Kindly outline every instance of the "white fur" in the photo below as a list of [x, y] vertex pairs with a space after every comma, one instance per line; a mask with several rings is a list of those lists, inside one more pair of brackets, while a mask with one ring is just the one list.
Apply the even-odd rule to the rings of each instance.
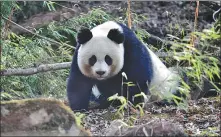
[[176, 88], [179, 84], [179, 78], [180, 78], [178, 74], [173, 70], [168, 69], [158, 57], [147, 47], [147, 49], [150, 55], [151, 59], [153, 63], [153, 77], [149, 86], [151, 93], [159, 93], [164, 94], [166, 92], [174, 93], [176, 92]]
[[111, 29], [117, 29], [121, 32], [123, 32], [123, 31], [120, 25], [119, 26], [116, 22], [112, 21], [108, 21], [104, 23], [93, 28], [91, 31], [93, 35], [93, 37], [100, 37], [102, 36], [107, 37], [108, 33], [110, 30]]
[[94, 85], [92, 88], [92, 92], [95, 97], [98, 98], [99, 98], [99, 97], [101, 94], [98, 88], [97, 89], [97, 85]]
[[[114, 22], [110, 21], [96, 27], [91, 30], [93, 37], [86, 43], [81, 45], [78, 51], [78, 65], [80, 70], [85, 76], [93, 78], [100, 80], [103, 80], [113, 76], [117, 74], [122, 69], [124, 62], [124, 49], [123, 44], [118, 44], [109, 39], [107, 36], [110, 29], [117, 28], [121, 31], [123, 31], [122, 30], [119, 25]], [[89, 64], [89, 58], [93, 55], [95, 55], [97, 59], [97, 62], [92, 66], [90, 68], [91, 71], [85, 70], [84, 67], [85, 64]], [[105, 61], [105, 55], [109, 55], [112, 59], [113, 64], [110, 66], [107, 65]], [[105, 74], [101, 76], [96, 73], [96, 71], [103, 71], [107, 72]], [[112, 66], [116, 66], [115, 70], [112, 70]]]

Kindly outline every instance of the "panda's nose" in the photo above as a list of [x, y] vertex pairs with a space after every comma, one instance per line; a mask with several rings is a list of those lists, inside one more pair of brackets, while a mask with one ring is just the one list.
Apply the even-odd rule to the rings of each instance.
[[106, 71], [96, 71], [97, 74], [101, 76], [106, 73], [104, 72]]

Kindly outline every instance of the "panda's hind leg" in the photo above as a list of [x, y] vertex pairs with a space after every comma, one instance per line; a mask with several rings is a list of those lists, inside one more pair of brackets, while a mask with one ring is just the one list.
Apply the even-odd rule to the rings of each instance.
[[[183, 93], [177, 89], [176, 90], [173, 94], [172, 92], [172, 94], [182, 99], [182, 100], [177, 100], [178, 103], [182, 103], [183, 101], [184, 98], [184, 100], [187, 99], [188, 93], [184, 94], [186, 93]], [[171, 105], [175, 105], [175, 106], [177, 105], [173, 99], [172, 99], [169, 101], [165, 99], [162, 100], [155, 103], [158, 105], [163, 106], [167, 105], [167, 106]], [[182, 72], [181, 75], [182, 73], [181, 77], [185, 83], [189, 85], [189, 80], [186, 74]], [[181, 81], [179, 81], [177, 87], [181, 86]]]
[[[168, 106], [173, 105], [177, 106], [176, 102], [172, 99], [169, 101], [165, 99], [162, 99], [164, 100], [158, 101], [156, 103], [157, 105], [162, 106]], [[182, 99], [186, 99], [187, 96], [185, 94], [181, 94], [180, 91], [178, 91], [175, 93], [172, 94]], [[184, 101], [182, 100], [177, 100], [178, 103], [182, 103]]]

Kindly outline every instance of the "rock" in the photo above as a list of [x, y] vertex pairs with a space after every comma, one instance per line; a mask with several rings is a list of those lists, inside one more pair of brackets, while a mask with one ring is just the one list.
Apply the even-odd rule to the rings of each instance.
[[1, 135], [6, 135], [13, 136], [17, 135], [22, 136], [28, 136], [26, 135], [37, 136], [41, 135], [45, 136], [47, 135], [54, 136], [63, 135], [80, 136], [91, 136], [91, 134], [82, 128], [77, 124], [75, 115], [71, 109], [60, 101], [55, 99], [44, 99], [38, 98], [40, 99], [27, 99], [23, 100], [3, 101], [1, 103]]
[[119, 120], [114, 120], [116, 121], [113, 121], [108, 129], [106, 129], [106, 136], [187, 136], [182, 127], [177, 124], [173, 124], [172, 122], [166, 121], [158, 121], [154, 120], [145, 124], [131, 127], [127, 126], [123, 121]]

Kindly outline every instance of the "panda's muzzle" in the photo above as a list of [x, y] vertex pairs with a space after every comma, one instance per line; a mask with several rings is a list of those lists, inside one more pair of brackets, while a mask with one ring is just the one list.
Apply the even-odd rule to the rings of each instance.
[[105, 71], [96, 71], [97, 74], [101, 76], [105, 74]]

